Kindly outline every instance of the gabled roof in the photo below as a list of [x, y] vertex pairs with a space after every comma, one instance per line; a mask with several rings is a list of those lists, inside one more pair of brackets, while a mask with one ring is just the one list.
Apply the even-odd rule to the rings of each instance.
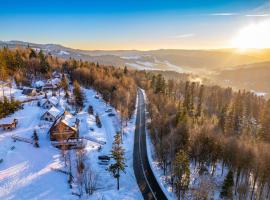
[[54, 97], [51, 97], [48, 99], [52, 104], [57, 105], [59, 102], [58, 98], [53, 96]]
[[34, 83], [35, 88], [36, 87], [42, 87], [46, 84], [41, 80], [40, 80]]
[[57, 97], [51, 97], [48, 99], [41, 99], [40, 101], [40, 105], [43, 106], [47, 101], [51, 102], [54, 106], [58, 105], [59, 101]]
[[61, 81], [61, 79], [59, 78], [55, 78], [47, 80], [47, 83], [45, 84], [58, 85]]
[[75, 130], [77, 130], [77, 127], [78, 119], [74, 117], [74, 116], [70, 114], [66, 114], [61, 121], [61, 122], [65, 124], [71, 128]]
[[12, 124], [14, 122], [14, 118], [8, 117], [6, 118], [0, 119], [0, 124]]
[[58, 119], [64, 112], [65, 111], [60, 110], [53, 106], [54, 107], [52, 107], [41, 116], [43, 116], [47, 113], [54, 117], [54, 118]]

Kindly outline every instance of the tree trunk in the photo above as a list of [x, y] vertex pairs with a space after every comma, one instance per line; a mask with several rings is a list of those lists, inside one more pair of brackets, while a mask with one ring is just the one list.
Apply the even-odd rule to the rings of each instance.
[[241, 169], [237, 168], [236, 182], [235, 187], [235, 196], [237, 193], [237, 189], [240, 175], [240, 170]]
[[121, 189], [120, 188], [120, 175], [119, 177], [120, 172], [118, 168], [117, 171], [117, 175], [118, 173], [117, 182], [117, 190]]
[[251, 195], [250, 199], [252, 200], [253, 198], [255, 187], [257, 179], [257, 175], [256, 173], [254, 179], [253, 183]]
[[264, 188], [265, 183], [263, 182], [262, 181], [260, 189], [259, 198], [257, 199], [261, 200], [262, 198], [261, 199]]

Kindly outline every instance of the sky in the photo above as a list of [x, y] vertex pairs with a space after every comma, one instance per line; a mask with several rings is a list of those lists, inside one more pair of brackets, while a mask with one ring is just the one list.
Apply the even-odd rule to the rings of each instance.
[[0, 40], [4, 41], [13, 40], [18, 40], [37, 43], [53, 43], [79, 49], [98, 50], [113, 50], [136, 49], [140, 50], [161, 49], [200, 49], [223, 48], [263, 48], [270, 47], [270, 6], [270, 0], [184, 0], [100, 0], [96, 1], [88, 0], [75, 0], [71, 1], [51, 0], [42, 1], [32, 0], [23, 1], [19, 0], [10, 0], [8, 1], [0, 1]]

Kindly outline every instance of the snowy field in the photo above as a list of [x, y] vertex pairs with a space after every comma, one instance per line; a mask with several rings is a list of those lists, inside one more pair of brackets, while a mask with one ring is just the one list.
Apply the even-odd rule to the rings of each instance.
[[[63, 199], [80, 199], [73, 194], [67, 182], [68, 178], [66, 174], [58, 172], [52, 169], [61, 169], [65, 170], [64, 162], [60, 150], [52, 146], [49, 137], [48, 133], [51, 123], [40, 120], [41, 115], [47, 110], [37, 106], [37, 101], [33, 101], [24, 104], [24, 108], [9, 116], [19, 119], [18, 127], [10, 132], [6, 131], [0, 130], [0, 159], [4, 159], [0, 164], [0, 199], [46, 199], [50, 200]], [[106, 110], [111, 107], [107, 105], [100, 99], [95, 99], [96, 91], [89, 89], [84, 89], [86, 99], [84, 109], [75, 116], [80, 119], [80, 136], [86, 136], [107, 142], [98, 152], [100, 144], [88, 141], [85, 149], [87, 158], [86, 162], [98, 175], [98, 182], [97, 189], [92, 196], [85, 196], [81, 199], [143, 199], [137, 185], [133, 170], [133, 144], [135, 124], [135, 115], [124, 129], [125, 133], [123, 139], [125, 151], [127, 168], [126, 169], [126, 174], [121, 173], [120, 184], [120, 191], [116, 190], [116, 180], [106, 171], [107, 166], [99, 165], [97, 157], [100, 155], [109, 154], [112, 146], [112, 142], [116, 131], [119, 130], [119, 117], [116, 111], [112, 109], [116, 116], [110, 118]], [[36, 148], [31, 144], [18, 141], [14, 142], [11, 136], [14, 135], [30, 139], [35, 129], [38, 135], [40, 148]], [[94, 109], [94, 114], [98, 113], [101, 119], [102, 127], [98, 128], [95, 122], [95, 117], [87, 112], [88, 105], [92, 105]], [[28, 97], [21, 95], [21, 90], [13, 89], [12, 87], [12, 92], [16, 99], [23, 100]], [[59, 107], [64, 108], [68, 107], [62, 93]]]

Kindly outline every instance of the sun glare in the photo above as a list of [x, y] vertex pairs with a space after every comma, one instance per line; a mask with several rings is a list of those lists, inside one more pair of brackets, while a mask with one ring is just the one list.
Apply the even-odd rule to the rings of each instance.
[[251, 48], [261, 49], [264, 48], [269, 48], [270, 46], [270, 20], [266, 20], [258, 23], [254, 23], [240, 30], [236, 36], [232, 40], [232, 45], [233, 47], [238, 49], [243, 50]]

